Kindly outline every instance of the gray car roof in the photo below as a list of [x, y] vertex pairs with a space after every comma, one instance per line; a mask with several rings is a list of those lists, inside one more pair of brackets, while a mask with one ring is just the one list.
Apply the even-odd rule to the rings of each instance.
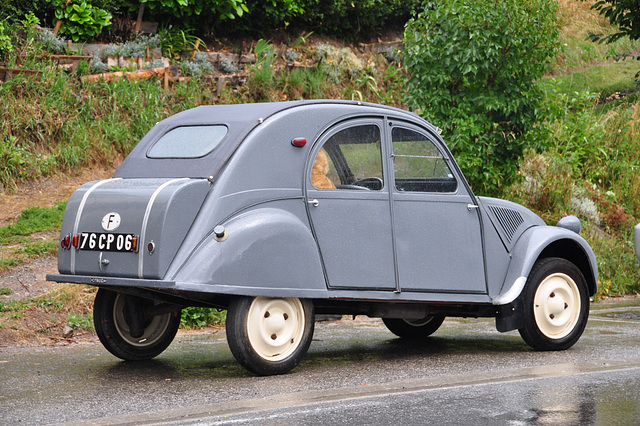
[[[178, 113], [156, 124], [136, 146], [119, 167], [114, 176], [126, 178], [179, 177], [200, 178], [213, 176], [215, 178], [221, 169], [248, 134], [265, 119], [287, 109], [333, 104], [369, 107], [369, 113], [376, 109], [379, 114], [384, 111], [416, 116], [403, 110], [391, 107], [353, 101], [331, 100], [305, 100], [301, 101], [201, 106]], [[228, 133], [218, 147], [210, 153], [200, 158], [194, 159], [155, 158], [151, 159], [147, 157], [147, 152], [160, 137], [172, 129], [180, 126], [207, 125], [224, 124], [229, 128]]]

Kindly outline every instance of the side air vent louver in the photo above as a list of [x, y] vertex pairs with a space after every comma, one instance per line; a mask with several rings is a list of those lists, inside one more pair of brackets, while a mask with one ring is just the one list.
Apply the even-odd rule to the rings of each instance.
[[518, 228], [524, 221], [520, 213], [514, 210], [496, 206], [489, 206], [489, 208], [496, 217], [504, 231], [504, 233], [508, 241], [510, 242], [516, 232]]

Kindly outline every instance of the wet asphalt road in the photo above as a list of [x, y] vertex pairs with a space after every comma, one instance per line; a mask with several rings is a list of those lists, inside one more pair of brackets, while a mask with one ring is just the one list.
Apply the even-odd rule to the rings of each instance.
[[532, 352], [516, 332], [497, 333], [492, 320], [448, 319], [434, 336], [417, 344], [396, 339], [378, 320], [362, 318], [317, 324], [314, 341], [301, 365], [285, 376], [254, 377], [236, 363], [227, 347], [224, 332], [179, 335], [167, 351], [151, 362], [127, 363], [117, 360], [98, 344], [50, 348], [3, 348], [0, 352], [0, 424], [47, 424], [51, 423], [96, 424], [382, 424], [444, 424], [519, 425], [540, 424], [577, 425], [640, 424], [640, 299], [606, 301], [592, 305], [592, 312], [585, 334], [571, 350], [560, 352]]

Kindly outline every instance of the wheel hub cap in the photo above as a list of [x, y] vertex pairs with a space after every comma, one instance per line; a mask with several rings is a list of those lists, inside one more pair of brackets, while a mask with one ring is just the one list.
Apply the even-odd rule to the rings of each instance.
[[300, 345], [304, 331], [304, 310], [300, 301], [294, 298], [288, 299], [275, 299], [259, 297], [253, 301], [248, 314], [247, 331], [250, 343], [258, 355], [271, 361], [276, 361], [286, 358]]
[[578, 287], [571, 277], [565, 274], [559, 273], [550, 275], [541, 282], [536, 292], [534, 300], [534, 316], [541, 332], [548, 337], [557, 339], [567, 336], [573, 329], [578, 321], [581, 305]]

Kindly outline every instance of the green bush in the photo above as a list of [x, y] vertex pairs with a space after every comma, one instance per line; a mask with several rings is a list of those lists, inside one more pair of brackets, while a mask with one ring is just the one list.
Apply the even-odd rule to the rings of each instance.
[[101, 34], [103, 28], [110, 25], [112, 16], [108, 11], [92, 5], [85, 0], [76, 0], [72, 1], [67, 4], [65, 0], [50, 0], [55, 7], [55, 18], [62, 21], [59, 33], [69, 35], [74, 42], [85, 41], [92, 39]]
[[226, 311], [221, 311], [211, 308], [187, 307], [182, 310], [180, 327], [185, 328], [200, 328], [212, 325], [224, 325], [226, 318]]
[[[248, 11], [244, 0], [148, 0], [143, 3], [146, 5], [145, 16], [148, 19], [155, 20], [164, 24], [182, 28], [192, 28], [205, 29], [221, 22], [226, 22], [242, 15]], [[139, 0], [123, 0], [124, 8], [128, 10], [131, 15], [137, 12], [141, 3]]]
[[247, 34], [257, 37], [263, 36], [281, 28], [291, 28], [344, 38], [348, 40], [363, 39], [380, 32], [384, 28], [388, 26], [402, 27], [410, 17], [413, 10], [420, 4], [420, 0], [362, 0], [356, 1], [344, 0], [245, 0], [247, 12], [238, 18], [230, 25], [226, 22], [223, 29], [220, 24], [214, 28], [214, 32], [230, 35]]
[[13, 44], [9, 35], [5, 34], [4, 24], [0, 21], [0, 60], [7, 55], [13, 52], [14, 48]]
[[493, 2], [460, 0], [436, 0], [428, 2], [416, 18], [410, 20], [406, 27], [404, 55], [408, 72], [407, 105], [444, 130], [444, 136], [475, 191], [484, 194], [496, 194], [514, 180], [519, 159], [526, 148], [533, 147], [532, 139], [525, 137], [540, 119], [538, 108], [541, 94], [535, 81], [544, 75], [550, 59], [557, 51], [558, 30], [555, 15], [557, 3], [551, 0], [498, 0]]
[[[29, 12], [33, 12], [44, 22], [51, 25], [53, 20], [52, 12], [53, 8], [50, 3], [50, 0], [4, 0], [0, 2], [0, 22], [4, 21], [10, 23], [15, 23]], [[44, 19], [48, 17], [50, 19]]]

